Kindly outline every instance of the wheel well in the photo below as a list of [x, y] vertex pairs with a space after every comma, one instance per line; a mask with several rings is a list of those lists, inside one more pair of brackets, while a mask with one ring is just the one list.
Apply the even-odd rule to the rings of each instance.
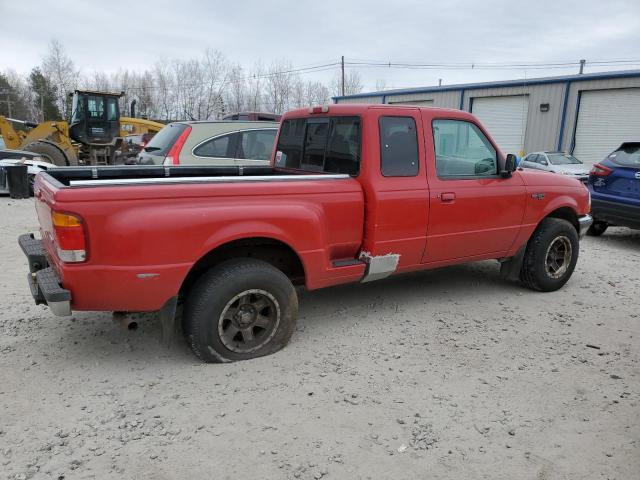
[[579, 232], [580, 228], [578, 219], [578, 215], [576, 213], [572, 208], [568, 207], [562, 207], [548, 214], [546, 218], [557, 218], [566, 220], [573, 225], [577, 232]]
[[287, 275], [294, 285], [304, 284], [305, 277], [303, 264], [296, 252], [288, 245], [280, 241], [268, 238], [249, 238], [234, 241], [224, 244], [207, 253], [194, 264], [181, 286], [180, 293], [186, 292], [200, 275], [214, 266], [224, 261], [236, 258], [250, 258], [262, 260], [274, 266]]

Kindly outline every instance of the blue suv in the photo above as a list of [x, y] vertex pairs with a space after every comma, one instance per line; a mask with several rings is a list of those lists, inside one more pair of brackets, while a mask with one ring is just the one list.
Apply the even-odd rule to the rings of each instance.
[[625, 142], [601, 162], [594, 165], [589, 175], [588, 186], [592, 199], [592, 215], [595, 221], [587, 233], [598, 237], [611, 225], [624, 226], [635, 229], [640, 229], [640, 142]]

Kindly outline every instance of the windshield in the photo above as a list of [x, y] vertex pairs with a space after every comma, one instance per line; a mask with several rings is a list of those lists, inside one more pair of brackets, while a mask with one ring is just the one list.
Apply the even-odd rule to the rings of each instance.
[[166, 155], [173, 144], [184, 130], [186, 129], [187, 125], [178, 123], [172, 123], [163, 128], [149, 141], [144, 150], [155, 155]]
[[583, 163], [576, 158], [570, 155], [560, 154], [547, 154], [548, 157], [551, 164], [556, 165], [582, 164]]
[[625, 143], [617, 150], [610, 155], [609, 155], [608, 159], [619, 165], [624, 166], [640, 168], [640, 143]]

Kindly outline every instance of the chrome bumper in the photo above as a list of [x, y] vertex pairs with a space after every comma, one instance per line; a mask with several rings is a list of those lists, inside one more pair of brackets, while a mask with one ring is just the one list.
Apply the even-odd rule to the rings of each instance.
[[591, 215], [588, 214], [583, 216], [579, 217], [578, 221], [579, 223], [579, 237], [582, 238], [586, 233], [593, 223], [593, 219]]

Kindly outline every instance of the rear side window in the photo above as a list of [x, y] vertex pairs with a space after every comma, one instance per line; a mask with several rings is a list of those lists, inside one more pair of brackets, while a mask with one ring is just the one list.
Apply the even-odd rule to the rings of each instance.
[[206, 141], [196, 146], [193, 151], [193, 155], [200, 157], [235, 158], [235, 147], [234, 147], [238, 134], [239, 133], [233, 133], [216, 137]]
[[166, 155], [179, 136], [187, 127], [187, 125], [179, 123], [171, 123], [160, 130], [149, 142], [145, 148], [146, 151], [155, 155]]
[[640, 168], [640, 143], [625, 143], [617, 150], [609, 155], [608, 159], [617, 164], [622, 166]]
[[356, 176], [359, 172], [361, 133], [359, 117], [322, 117], [305, 119], [290, 119], [283, 122], [278, 142], [276, 157], [276, 166], [311, 171], [330, 173], [342, 173]]
[[240, 133], [241, 137], [236, 158], [244, 159], [265, 160], [269, 160], [271, 154], [277, 131], [276, 129], [266, 129], [262, 130], [253, 130], [245, 131]]
[[410, 117], [383, 117], [379, 118], [380, 138], [381, 171], [384, 177], [396, 177], [417, 176], [419, 169], [418, 144], [415, 120]]

